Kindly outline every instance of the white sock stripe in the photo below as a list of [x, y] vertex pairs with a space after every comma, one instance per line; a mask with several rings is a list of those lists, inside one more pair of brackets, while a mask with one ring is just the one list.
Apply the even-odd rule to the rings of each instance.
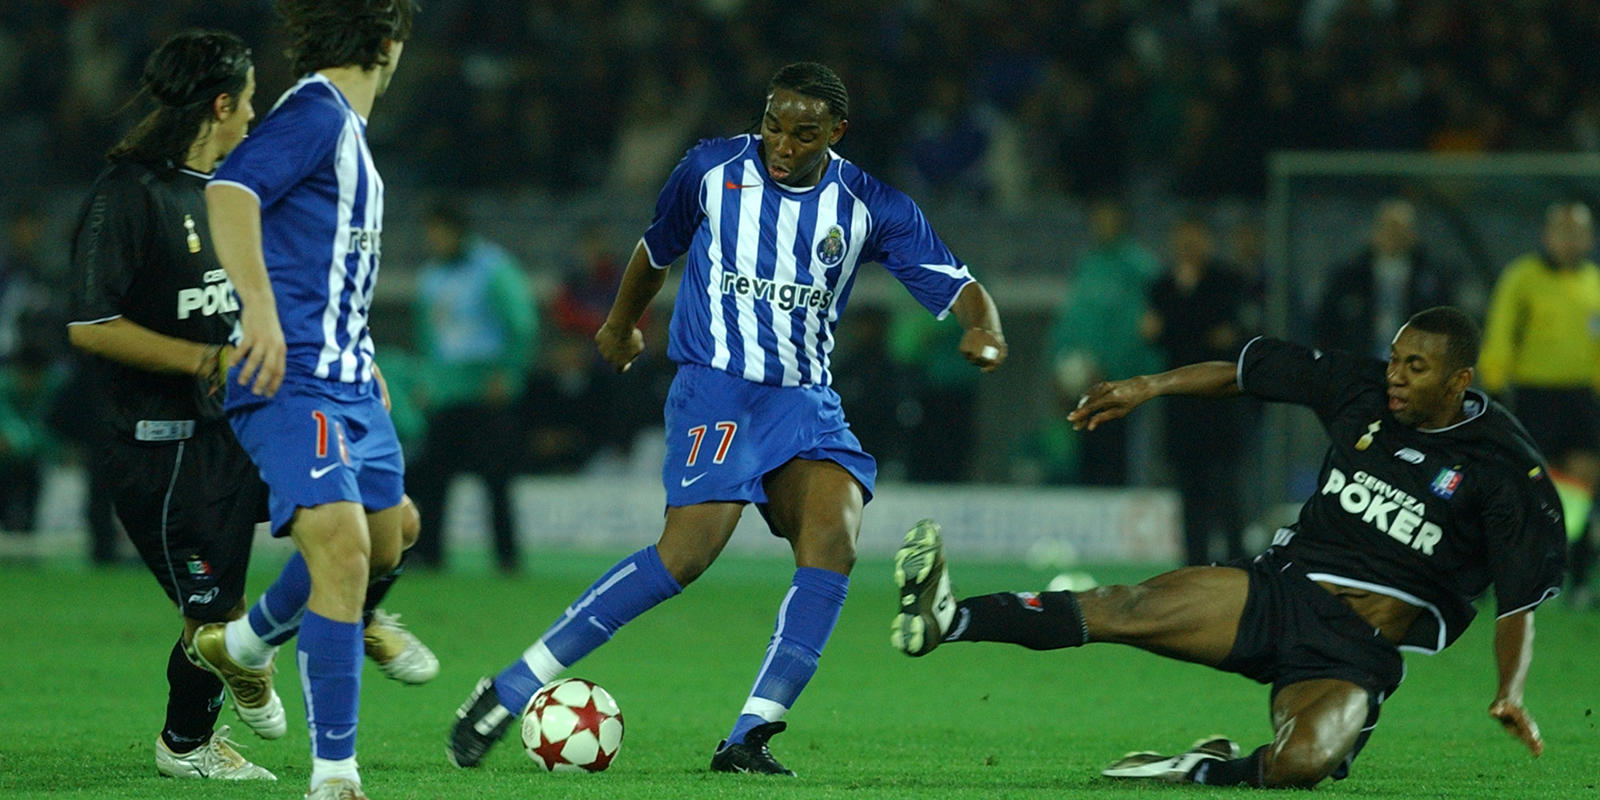
[[769, 668], [782, 640], [782, 635], [786, 626], [786, 618], [789, 605], [797, 590], [796, 586], [791, 586], [780, 606], [777, 617], [774, 633], [763, 661], [752, 687], [750, 696], [752, 700], [756, 699], [755, 694]]
[[315, 720], [315, 711], [311, 684], [308, 673], [308, 653], [301, 651], [297, 651], [297, 665], [303, 692], [307, 722], [313, 758], [315, 759], [319, 740]]
[[769, 722], [775, 722], [781, 720], [790, 709], [772, 700], [751, 696], [741, 710], [741, 715], [748, 714], [757, 716]]
[[553, 635], [561, 630], [584, 609], [593, 603], [595, 599], [638, 570], [637, 563], [630, 562], [603, 583], [589, 591], [576, 603], [564, 611], [564, 618], [558, 622], [547, 632], [546, 636]]
[[474, 729], [478, 731], [481, 735], [488, 736], [496, 726], [510, 715], [509, 711], [498, 705], [487, 713], [484, 717], [474, 724]]
[[523, 655], [523, 661], [541, 684], [548, 683], [568, 667], [562, 664], [551, 652], [542, 639], [528, 648]]

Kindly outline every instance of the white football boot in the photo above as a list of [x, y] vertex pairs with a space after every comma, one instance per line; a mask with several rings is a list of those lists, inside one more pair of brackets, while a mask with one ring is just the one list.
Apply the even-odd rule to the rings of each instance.
[[408, 685], [420, 685], [436, 677], [439, 671], [439, 662], [435, 654], [399, 621], [399, 615], [376, 609], [370, 623], [365, 627], [363, 636], [365, 653], [387, 677]]
[[273, 773], [246, 760], [235, 748], [236, 744], [229, 739], [230, 727], [225, 725], [214, 732], [207, 743], [187, 753], [178, 754], [171, 751], [159, 735], [157, 738], [155, 760], [158, 772], [165, 777], [187, 777], [226, 780], [278, 780]]

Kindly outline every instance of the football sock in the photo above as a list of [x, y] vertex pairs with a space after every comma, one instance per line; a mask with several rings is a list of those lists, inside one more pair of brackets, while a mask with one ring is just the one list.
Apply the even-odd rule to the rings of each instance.
[[187, 753], [207, 743], [211, 736], [223, 702], [223, 683], [215, 675], [190, 661], [181, 637], [170, 654], [167, 669], [169, 692], [165, 724], [161, 737], [167, 748], [175, 754]]
[[[304, 557], [296, 551], [285, 565], [279, 576], [252, 607], [247, 617], [250, 630], [262, 641], [272, 646], [280, 645], [292, 638], [299, 628], [302, 614], [311, 592], [311, 581]], [[241, 654], [233, 651], [233, 638], [230, 636], [229, 649], [237, 660]]]
[[1073, 591], [1036, 593], [999, 593], [963, 599], [958, 604], [955, 618], [943, 642], [982, 641], [1013, 643], [1035, 650], [1046, 650], [1080, 646], [1088, 642], [1088, 633], [1079, 604]]
[[747, 732], [761, 724], [780, 720], [792, 706], [816, 671], [820, 655], [836, 624], [848, 592], [849, 577], [826, 569], [802, 567], [796, 570], [792, 585], [779, 609], [773, 635], [751, 693], [727, 740], [728, 744], [743, 744]]
[[381, 577], [369, 583], [363, 608], [363, 616], [362, 621], [364, 625], [370, 622], [375, 611], [394, 584], [402, 575], [410, 550], [402, 550], [398, 563], [393, 569]]
[[245, 617], [228, 622], [224, 627], [226, 649], [231, 657], [240, 665], [253, 669], [263, 669], [270, 664], [276, 652], [277, 647], [264, 641], [254, 630], [250, 620], [250, 614]]
[[656, 548], [652, 545], [627, 557], [615, 565], [582, 594], [521, 658], [499, 674], [494, 683], [501, 705], [514, 713], [524, 708], [538, 689], [566, 668], [608, 641], [618, 629], [644, 612], [681, 592], [682, 588], [662, 563]]
[[355, 738], [359, 706], [360, 672], [363, 661], [362, 626], [358, 623], [337, 622], [307, 610], [297, 642], [297, 655], [313, 757], [331, 762], [350, 761], [350, 770], [354, 770]]
[[1246, 785], [1259, 788], [1263, 786], [1263, 770], [1264, 758], [1268, 745], [1263, 745], [1249, 755], [1242, 758], [1224, 761], [1220, 760], [1207, 760], [1198, 765], [1189, 775], [1190, 780], [1203, 785], [1222, 786]]

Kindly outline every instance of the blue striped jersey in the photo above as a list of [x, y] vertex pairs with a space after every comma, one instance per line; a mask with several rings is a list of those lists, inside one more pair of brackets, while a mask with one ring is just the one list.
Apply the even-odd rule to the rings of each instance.
[[287, 345], [287, 377], [310, 377], [347, 383], [371, 381], [373, 345], [367, 325], [381, 249], [383, 186], [366, 141], [366, 123], [333, 84], [319, 74], [310, 74], [291, 87], [218, 170], [210, 183], [239, 187], [255, 195], [260, 203], [263, 251]]
[[760, 137], [745, 136], [701, 141], [677, 166], [659, 196], [655, 218], [642, 239], [654, 267], [663, 268], [687, 252], [686, 267], [671, 320], [668, 354], [674, 362], [700, 364], [756, 382], [775, 386], [830, 385], [829, 363], [837, 320], [844, 309], [861, 262], [878, 262], [888, 269], [924, 307], [942, 319], [972, 276], [938, 237], [913, 200], [833, 153], [818, 185], [800, 190], [769, 180], [759, 154]]

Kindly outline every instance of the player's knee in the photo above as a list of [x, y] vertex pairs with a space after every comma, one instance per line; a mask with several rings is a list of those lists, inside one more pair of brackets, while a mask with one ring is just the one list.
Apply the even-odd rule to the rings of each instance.
[[1311, 788], [1331, 775], [1346, 754], [1330, 744], [1314, 742], [1292, 742], [1280, 748], [1268, 751], [1262, 771], [1263, 786], [1271, 788]]
[[415, 545], [420, 537], [422, 523], [419, 510], [412, 499], [408, 496], [403, 496], [401, 510], [401, 550], [408, 550]]

